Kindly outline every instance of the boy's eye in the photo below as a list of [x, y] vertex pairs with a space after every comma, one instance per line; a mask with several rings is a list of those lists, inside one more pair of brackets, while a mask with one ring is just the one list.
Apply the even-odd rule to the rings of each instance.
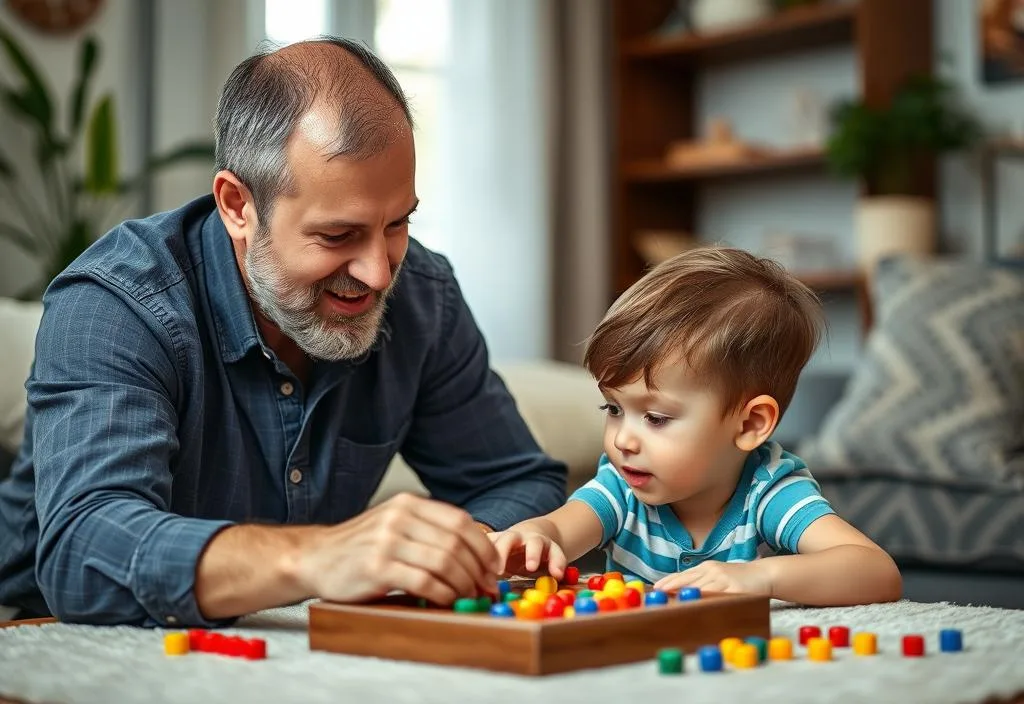
[[665, 425], [669, 420], [669, 418], [662, 416], [654, 415], [649, 413], [644, 416], [648, 423], [655, 427], [659, 427]]
[[614, 417], [621, 415], [621, 410], [618, 406], [614, 404], [607, 403], [600, 406], [599, 409], [606, 412], [609, 416]]

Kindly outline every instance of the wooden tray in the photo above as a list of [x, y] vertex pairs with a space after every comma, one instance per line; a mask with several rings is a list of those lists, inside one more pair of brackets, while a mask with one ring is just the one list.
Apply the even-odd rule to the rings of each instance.
[[309, 606], [309, 640], [311, 649], [347, 654], [489, 670], [525, 675], [544, 675], [653, 659], [660, 648], [675, 647], [691, 652], [703, 645], [716, 644], [724, 637], [770, 636], [769, 597], [747, 595], [705, 594], [701, 600], [682, 602], [670, 600], [666, 605], [556, 619], [532, 621], [453, 612], [450, 608], [417, 606], [415, 599], [399, 594], [371, 604], [355, 605], [319, 602]]

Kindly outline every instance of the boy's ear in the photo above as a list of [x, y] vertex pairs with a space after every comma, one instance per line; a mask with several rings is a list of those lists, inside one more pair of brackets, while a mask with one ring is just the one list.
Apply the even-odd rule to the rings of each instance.
[[775, 399], [768, 395], [759, 395], [748, 402], [738, 414], [739, 426], [735, 442], [737, 448], [745, 452], [753, 451], [770, 437], [778, 423], [780, 415], [779, 405]]

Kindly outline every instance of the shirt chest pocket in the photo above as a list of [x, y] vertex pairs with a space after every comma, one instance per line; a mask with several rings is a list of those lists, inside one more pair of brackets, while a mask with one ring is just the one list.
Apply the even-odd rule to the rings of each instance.
[[407, 420], [387, 442], [371, 443], [356, 442], [348, 438], [338, 436], [332, 461], [330, 503], [325, 509], [332, 521], [345, 520], [363, 511], [382, 480], [392, 460], [397, 455], [411, 422]]

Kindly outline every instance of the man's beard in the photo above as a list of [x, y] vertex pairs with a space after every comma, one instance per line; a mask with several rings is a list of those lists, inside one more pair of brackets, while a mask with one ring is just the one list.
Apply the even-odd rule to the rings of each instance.
[[[312, 286], [300, 288], [285, 279], [276, 254], [272, 251], [270, 233], [261, 226], [255, 234], [252, 246], [245, 253], [245, 263], [250, 293], [262, 314], [272, 322], [310, 357], [328, 361], [355, 360], [370, 350], [378, 336], [386, 307], [386, 302], [396, 284], [401, 264], [393, 270], [391, 281], [387, 289], [379, 293], [351, 276], [341, 274], [316, 282]], [[367, 294], [376, 297], [368, 311], [355, 316], [334, 315], [325, 316], [315, 310], [326, 290], [352, 296]]]

